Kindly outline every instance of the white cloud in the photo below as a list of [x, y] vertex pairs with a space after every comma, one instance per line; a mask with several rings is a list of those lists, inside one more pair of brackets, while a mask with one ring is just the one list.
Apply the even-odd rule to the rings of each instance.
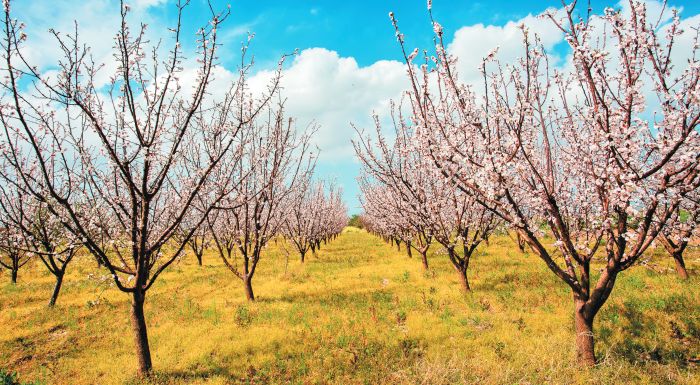
[[[672, 16], [671, 7], [667, 5], [665, 7], [662, 2], [655, 0], [641, 0], [641, 2], [645, 4], [646, 8], [647, 17], [647, 21], [651, 23], [655, 23], [660, 22], [662, 25], [665, 21], [669, 21]], [[629, 16], [631, 10], [629, 1], [625, 0], [619, 0], [618, 4], [618, 8], [621, 9], [624, 15]]]
[[[23, 52], [28, 61], [42, 70], [53, 69], [64, 54], [54, 37], [49, 30], [54, 29], [63, 38], [76, 33], [76, 24], [80, 44], [88, 47], [96, 63], [106, 66], [100, 72], [97, 84], [105, 85], [117, 66], [113, 53], [114, 39], [121, 24], [119, 2], [107, 0], [95, 0], [79, 2], [64, 0], [57, 0], [52, 2], [40, 1], [17, 1], [12, 3], [13, 15], [26, 24], [26, 32], [28, 36]], [[147, 7], [159, 4], [163, 0], [138, 0], [132, 7], [128, 16], [128, 21], [135, 32], [141, 23], [148, 24], [147, 33], [153, 42], [166, 31], [165, 26], [159, 25], [158, 20], [149, 14]]]
[[541, 42], [548, 51], [563, 40], [563, 33], [549, 20], [537, 16], [529, 15], [519, 20], [508, 22], [502, 26], [478, 24], [469, 26], [465, 26], [457, 30], [447, 48], [448, 52], [458, 58], [457, 68], [461, 82], [468, 84], [477, 84], [481, 82], [481, 76], [479, 71], [482, 61], [494, 48], [498, 47], [498, 59], [504, 62], [511, 62], [524, 55], [523, 32], [519, 26], [525, 25], [531, 33], [539, 36]]
[[[168, 1], [166, 0], [133, 0], [133, 5], [137, 8], [146, 8], [150, 7], [157, 6], [164, 4]], [[129, 3], [127, 0], [127, 4]]]
[[[304, 127], [313, 122], [319, 125], [315, 138], [316, 143], [322, 149], [322, 159], [334, 161], [354, 157], [350, 140], [355, 134], [350, 122], [354, 123], [360, 127], [366, 127], [370, 124], [373, 111], [387, 112], [390, 99], [397, 99], [408, 84], [404, 65], [397, 61], [378, 61], [366, 67], [360, 67], [353, 57], [340, 57], [337, 52], [321, 48], [310, 48], [302, 51], [284, 72], [282, 81], [283, 95], [287, 100], [286, 105], [288, 115], [296, 118], [299, 126]], [[266, 83], [271, 73], [263, 70], [250, 80], [254, 88]]]

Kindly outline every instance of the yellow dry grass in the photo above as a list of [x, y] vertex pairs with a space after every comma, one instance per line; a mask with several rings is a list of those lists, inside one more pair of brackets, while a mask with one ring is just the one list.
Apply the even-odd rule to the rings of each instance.
[[[574, 364], [572, 301], [570, 292], [533, 254], [521, 255], [508, 237], [497, 237], [475, 257], [469, 274], [474, 292], [465, 296], [447, 259], [434, 246], [430, 273], [424, 273], [418, 258], [411, 259], [363, 231], [348, 227], [341, 236], [302, 266], [293, 252], [288, 259], [278, 244], [267, 249], [253, 283], [257, 301], [247, 304], [241, 283], [222, 265], [212, 251], [204, 256], [205, 267], [199, 267], [189, 256], [166, 272], [147, 294], [146, 312], [156, 376], [145, 383], [162, 384], [408, 384], [639, 383], [700, 384], [700, 304], [699, 253], [687, 256], [692, 278], [682, 283], [672, 271], [656, 272], [640, 266], [623, 273], [610, 299], [596, 319], [597, 353], [602, 362], [594, 369], [582, 370]], [[86, 256], [71, 266], [56, 309], [45, 308], [52, 288], [52, 278], [37, 264], [21, 271], [18, 286], [11, 286], [6, 275], [0, 277], [0, 369], [17, 373], [21, 380], [49, 384], [137, 384], [126, 295], [86, 277], [97, 270], [94, 262]], [[659, 268], [670, 269], [672, 261], [659, 250], [652, 260]]]

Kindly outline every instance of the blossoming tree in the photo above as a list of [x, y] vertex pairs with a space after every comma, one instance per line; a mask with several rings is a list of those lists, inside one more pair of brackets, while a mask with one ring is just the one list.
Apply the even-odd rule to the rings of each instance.
[[[465, 291], [471, 290], [467, 276], [467, 271], [471, 257], [480, 243], [488, 238], [499, 223], [490, 211], [477, 203], [470, 195], [460, 191], [452, 181], [442, 178], [440, 171], [423, 147], [416, 146], [416, 131], [403, 117], [399, 110], [392, 113], [395, 137], [392, 143], [382, 133], [380, 120], [375, 116], [375, 130], [376, 144], [368, 137], [361, 137], [355, 144], [356, 153], [362, 163], [365, 174], [360, 180], [366, 214], [394, 224], [394, 235], [405, 241], [407, 248], [414, 247], [420, 252], [424, 267], [427, 268], [427, 251], [433, 239], [444, 247]], [[374, 188], [377, 183], [381, 188]]]
[[[24, 255], [28, 258], [35, 255], [55, 278], [55, 285], [48, 304], [49, 308], [54, 306], [60, 293], [64, 277], [68, 266], [81, 247], [81, 242], [63, 226], [58, 218], [50, 213], [45, 204], [39, 201], [20, 185], [15, 183], [16, 179], [10, 177], [4, 172], [0, 172], [0, 223], [12, 235], [7, 241], [17, 242], [13, 252], [18, 256]], [[19, 262], [13, 259], [14, 274]], [[11, 168], [5, 170], [12, 172]], [[7, 250], [12, 251], [12, 247]]]
[[[523, 26], [523, 58], [511, 63], [499, 63], [495, 52], [485, 59], [482, 66], [483, 86], [479, 91], [460, 83], [455, 70], [455, 60], [443, 46], [444, 30], [434, 21], [436, 54], [420, 67], [411, 64], [415, 55], [406, 51], [402, 34], [397, 30], [412, 87], [409, 93], [418, 146], [424, 147], [443, 175], [516, 230], [552, 272], [572, 290], [578, 361], [585, 365], [595, 365], [593, 319], [610, 296], [620, 273], [633, 266], [658, 236], [685, 196], [699, 185], [700, 137], [697, 130], [700, 119], [700, 65], [694, 52], [684, 53], [690, 58], [684, 63], [672, 63], [675, 44], [683, 33], [691, 33], [697, 50], [697, 34], [682, 31], [677, 13], [667, 25], [654, 25], [661, 17], [647, 17], [645, 3], [630, 1], [627, 14], [608, 8], [601, 17], [585, 13], [579, 18], [575, 1], [544, 16], [564, 32], [572, 54], [571, 65], [555, 69], [537, 38]], [[594, 265], [596, 255], [604, 261]]]
[[0, 224], [0, 267], [9, 271], [11, 283], [16, 284], [17, 282], [19, 269], [26, 265], [30, 260], [30, 255], [22, 246], [22, 234], [17, 228], [1, 219]]
[[[145, 38], [146, 24], [132, 30], [128, 19], [129, 7], [121, 5], [121, 26], [114, 39], [115, 71], [105, 86], [98, 82], [103, 67], [94, 61], [89, 50], [80, 43], [78, 32], [68, 35], [52, 31], [64, 54], [55, 71], [43, 73], [23, 55], [23, 45], [27, 37], [20, 22], [12, 18], [10, 2], [5, 0], [2, 44], [3, 78], [1, 83], [5, 92], [0, 109], [0, 121], [6, 141], [14, 144], [7, 158], [18, 176], [17, 183], [37, 200], [110, 271], [117, 288], [131, 297], [131, 317], [139, 375], [150, 375], [152, 365], [144, 308], [146, 294], [165, 270], [180, 256], [194, 232], [215, 206], [226, 197], [240, 182], [220, 175], [236, 175], [218, 170], [240, 162], [243, 128], [266, 107], [278, 88], [279, 70], [261, 96], [253, 97], [248, 90], [246, 78], [252, 64], [243, 59], [237, 77], [219, 100], [209, 100], [219, 45], [217, 30], [230, 12], [212, 12], [210, 21], [197, 32], [196, 69], [186, 77], [193, 87], [183, 87], [184, 67], [181, 22], [186, 3], [177, 3], [177, 24], [171, 30], [173, 42], [169, 51], [157, 44], [152, 44]], [[185, 217], [195, 223], [184, 236], [176, 236]]]
[[308, 181], [299, 185], [299, 191], [288, 201], [290, 206], [284, 219], [284, 236], [293, 243], [300, 255], [301, 262], [304, 263], [306, 254], [310, 249], [313, 253], [319, 249], [322, 244], [341, 232], [347, 222], [347, 211], [340, 198], [340, 190], [331, 185], [326, 193], [326, 183], [322, 182], [312, 183]]
[[360, 180], [365, 214], [375, 222], [384, 222], [384, 231], [398, 242], [402, 241], [406, 244], [407, 252], [410, 258], [412, 248], [419, 252], [424, 270], [429, 268], [427, 253], [433, 241], [433, 225], [436, 218], [435, 211], [431, 211], [430, 200], [436, 198], [434, 167], [426, 161], [411, 143], [414, 133], [411, 127], [407, 125], [399, 109], [392, 103], [391, 107], [394, 139], [392, 141], [383, 134], [381, 122], [378, 116], [374, 116], [374, 136], [365, 136], [360, 132], [359, 140], [354, 143], [355, 151], [362, 164], [364, 173]]
[[282, 235], [285, 217], [290, 206], [287, 202], [292, 199], [300, 184], [308, 180], [313, 170], [315, 158], [310, 151], [310, 131], [297, 136], [293, 119], [285, 117], [282, 98], [276, 105], [270, 105], [258, 119], [252, 120], [247, 134], [246, 145], [240, 160], [231, 164], [233, 174], [241, 176], [240, 182], [233, 189], [218, 205], [208, 220], [211, 235], [222, 260], [231, 272], [242, 281], [247, 299], [251, 302], [255, 299], [252, 282], [264, 248], [273, 237]]
[[665, 249], [674, 261], [676, 271], [681, 279], [688, 279], [688, 274], [683, 256], [693, 237], [698, 235], [700, 220], [700, 192], [696, 190], [683, 199], [671, 216], [659, 237], [660, 242]]

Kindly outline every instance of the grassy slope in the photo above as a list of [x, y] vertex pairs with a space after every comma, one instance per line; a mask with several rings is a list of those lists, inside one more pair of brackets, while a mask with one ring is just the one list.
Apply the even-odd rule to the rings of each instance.
[[[659, 274], [638, 266], [622, 274], [608, 303], [596, 319], [597, 352], [603, 363], [596, 369], [582, 372], [573, 364], [574, 352], [570, 293], [534, 255], [521, 255], [507, 237], [497, 238], [475, 258], [470, 273], [474, 293], [465, 297], [445, 255], [431, 257], [432, 273], [424, 274], [417, 258], [410, 259], [364, 232], [350, 227], [343, 235], [302, 266], [293, 253], [285, 273], [285, 255], [274, 245], [266, 253], [253, 283], [258, 302], [247, 305], [241, 283], [210, 253], [201, 269], [188, 257], [163, 275], [148, 294], [146, 309], [156, 375], [153, 384], [226, 384], [230, 383], [359, 384], [554, 383], [700, 383], [700, 368], [687, 360], [700, 358], [700, 287], [698, 253], [688, 257], [692, 278], [681, 283], [672, 272]], [[6, 275], [0, 277], [0, 369], [18, 372], [23, 380], [42, 380], [49, 384], [109, 384], [136, 383], [132, 377], [135, 369], [128, 315], [128, 297], [113, 288], [104, 288], [86, 276], [95, 270], [94, 262], [86, 258], [72, 265], [56, 310], [45, 307], [53, 282], [38, 264], [20, 273], [20, 284], [12, 288]], [[671, 268], [671, 260], [660, 254], [653, 262]]]

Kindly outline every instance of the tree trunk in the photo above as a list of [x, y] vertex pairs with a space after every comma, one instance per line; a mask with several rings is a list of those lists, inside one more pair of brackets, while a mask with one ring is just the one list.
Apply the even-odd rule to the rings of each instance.
[[575, 300], [575, 323], [576, 337], [577, 359], [579, 365], [591, 367], [595, 365], [596, 361], [594, 347], [593, 322], [593, 316], [589, 315], [585, 310], [584, 302], [580, 300]]
[[245, 277], [244, 282], [246, 297], [248, 301], [254, 301], [255, 299], [252, 286], [252, 277], [249, 276]]
[[138, 362], [137, 377], [146, 377], [150, 375], [152, 370], [152, 364], [146, 325], [143, 305], [145, 300], [145, 293], [141, 293], [137, 291], [133, 295], [132, 301], [131, 316], [132, 329], [134, 333], [136, 352]]
[[421, 252], [421, 258], [423, 267], [426, 272], [429, 268], [427, 256], [427, 251], [425, 252]]
[[525, 253], [525, 242], [524, 240], [519, 233], [516, 232], [516, 235], [517, 245], [521, 253]]
[[306, 252], [304, 251], [300, 253], [301, 261], [301, 263], [304, 263], [305, 261], [305, 256]]
[[672, 253], [673, 260], [674, 258], [676, 270], [681, 279], [685, 280], [689, 278], [685, 265], [682, 253], [682, 251], [676, 251]]
[[18, 269], [13, 268], [12, 270], [11, 268], [11, 282], [12, 284], [16, 284], [17, 282]]
[[48, 305], [49, 307], [53, 307], [55, 304], [59, 295], [61, 289], [62, 283], [64, 277], [64, 273], [63, 272], [59, 272], [56, 276], [56, 281], [54, 289]]
[[407, 254], [409, 258], [412, 258], [412, 251], [411, 242], [407, 242], [406, 246]]
[[197, 255], [196, 253], [196, 259], [197, 257], [198, 264], [200, 267], [203, 266], [202, 259], [203, 259], [203, 255], [198, 253]]
[[465, 292], [466, 293], [470, 293], [471, 291], [467, 275], [467, 269], [457, 268], [457, 271], [459, 275], [462, 287]]

